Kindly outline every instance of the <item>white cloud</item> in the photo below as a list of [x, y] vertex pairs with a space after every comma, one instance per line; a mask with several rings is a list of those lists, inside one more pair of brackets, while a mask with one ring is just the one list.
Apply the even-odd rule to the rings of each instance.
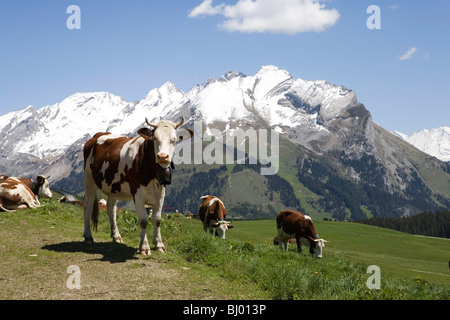
[[399, 58], [399, 60], [404, 61], [402, 60], [407, 60], [411, 59], [413, 55], [417, 50], [417, 48], [415, 47], [411, 47], [408, 51]]
[[393, 5], [392, 6], [391, 4], [390, 9], [395, 10], [399, 8], [400, 7], [396, 4]]
[[214, 0], [206, 0], [189, 12], [188, 16], [192, 18], [200, 16], [213, 15], [219, 14], [223, 11], [224, 4], [219, 5], [214, 7], [212, 5], [212, 1]]
[[212, 0], [204, 0], [201, 4], [190, 11], [188, 15], [190, 18], [199, 17], [210, 15], [221, 15], [225, 17], [225, 21], [218, 25], [225, 30], [231, 32], [260, 33], [267, 32], [292, 34], [311, 31], [320, 32], [332, 26], [336, 23], [340, 16], [339, 12], [335, 9], [326, 9], [324, 4], [320, 4], [324, 0], [238, 0], [236, 4], [232, 5], [221, 4], [214, 6]]

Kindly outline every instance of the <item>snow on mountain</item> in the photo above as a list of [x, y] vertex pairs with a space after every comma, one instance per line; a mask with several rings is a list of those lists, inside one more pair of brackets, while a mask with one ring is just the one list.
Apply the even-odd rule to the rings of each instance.
[[[57, 154], [64, 153], [65, 149], [82, 137], [87, 133], [108, 129], [109, 124], [120, 112], [128, 103], [121, 98], [105, 92], [98, 92], [96, 93], [77, 93], [67, 98], [58, 104], [44, 107], [37, 111], [33, 109], [25, 115], [17, 118], [18, 124], [23, 123], [28, 134], [24, 136], [22, 128], [19, 126], [13, 127], [13, 134], [19, 134], [24, 137], [16, 142], [13, 150], [18, 153], [28, 153], [43, 158]], [[30, 106], [27, 110], [31, 110]]]
[[105, 92], [76, 93], [57, 104], [44, 107], [38, 110], [31, 106], [23, 110], [12, 112], [0, 117], [0, 132], [4, 138], [0, 143], [0, 147], [6, 155], [1, 155], [7, 158], [9, 154], [29, 154], [42, 159], [56, 157], [64, 153], [67, 148], [77, 141], [85, 140], [97, 132], [104, 131], [123, 134], [135, 134], [136, 130], [145, 123], [145, 118], [152, 122], [156, 122], [162, 119], [178, 120], [182, 113], [187, 121], [202, 119], [207, 125], [217, 121], [223, 122], [244, 121], [251, 124], [261, 119], [282, 133], [283, 129], [300, 127], [309, 131], [327, 131], [327, 122], [331, 122], [346, 108], [357, 103], [355, 93], [341, 86], [336, 86], [324, 81], [308, 81], [301, 79], [294, 79], [286, 70], [282, 70], [275, 66], [263, 66], [256, 75], [250, 77], [235, 71], [230, 71], [218, 79], [209, 79], [201, 85], [196, 85], [186, 93], [177, 88], [171, 81], [167, 82], [159, 88], [152, 89], [145, 98], [137, 102], [129, 102], [118, 96]]
[[443, 161], [450, 161], [450, 127], [444, 127], [446, 126], [438, 128], [429, 130], [425, 129], [416, 132], [410, 136], [397, 132], [393, 133], [400, 137], [406, 141], [420, 150], [437, 158]]

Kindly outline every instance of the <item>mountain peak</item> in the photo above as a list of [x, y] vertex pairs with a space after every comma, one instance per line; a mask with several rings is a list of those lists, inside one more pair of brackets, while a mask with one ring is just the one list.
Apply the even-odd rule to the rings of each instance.
[[261, 76], [266, 75], [273, 76], [274, 74], [278, 74], [284, 76], [288, 78], [292, 78], [292, 77], [287, 70], [281, 69], [277, 66], [273, 65], [264, 65], [266, 66], [262, 66], [258, 72], [257, 75]]
[[393, 134], [401, 138], [418, 149], [443, 161], [450, 161], [450, 127], [443, 127], [435, 128], [430, 130], [426, 129], [423, 129], [414, 133], [410, 136], [400, 133], [396, 131]]
[[229, 71], [228, 71], [218, 80], [225, 81], [229, 81], [237, 77], [246, 77], [246, 75], [240, 72], [235, 71], [231, 70]]

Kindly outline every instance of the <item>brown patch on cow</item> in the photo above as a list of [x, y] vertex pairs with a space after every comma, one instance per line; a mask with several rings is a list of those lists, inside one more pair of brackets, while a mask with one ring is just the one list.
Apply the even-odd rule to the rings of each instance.
[[5, 193], [0, 193], [0, 205], [6, 208], [6, 209], [13, 208], [21, 204], [25, 204], [24, 203], [22, 199], [19, 194], [13, 195]]
[[142, 229], [145, 229], [146, 228], [148, 224], [148, 220], [142, 219], [139, 221], [139, 223]]
[[33, 184], [31, 178], [17, 178], [21, 183], [25, 185], [30, 189], [32, 190], [33, 188]]

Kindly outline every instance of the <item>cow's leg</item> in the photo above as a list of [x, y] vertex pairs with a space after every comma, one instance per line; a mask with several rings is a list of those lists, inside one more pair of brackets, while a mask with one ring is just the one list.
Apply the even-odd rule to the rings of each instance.
[[156, 250], [163, 252], [165, 252], [166, 251], [163, 243], [162, 240], [160, 229], [161, 219], [162, 203], [161, 202], [160, 206], [154, 206], [153, 209], [153, 214], [152, 216], [154, 228], [154, 243]]
[[298, 253], [301, 253], [302, 249], [302, 245], [301, 240], [300, 238], [296, 238], [297, 247]]
[[145, 200], [144, 200], [140, 198], [135, 198], [135, 207], [137, 212], [139, 224], [141, 228], [141, 232], [139, 250], [141, 254], [146, 255], [150, 255], [151, 253], [150, 248], [147, 237], [146, 230], [148, 223], [148, 217], [147, 212], [145, 208]]
[[279, 241], [279, 246], [280, 250], [283, 250], [283, 243], [280, 239]]
[[92, 178], [90, 173], [85, 173], [84, 184], [85, 189], [85, 193], [83, 202], [84, 224], [84, 234], [85, 242], [90, 243], [94, 242], [91, 231], [90, 224], [92, 214], [94, 209], [94, 205], [98, 206], [98, 202], [96, 192], [97, 194], [97, 188]]
[[116, 219], [116, 212], [117, 210], [116, 205], [117, 201], [116, 200], [109, 197], [107, 201], [107, 210], [110, 222], [111, 230], [111, 237], [113, 238], [113, 242], [116, 243], [123, 243], [123, 242], [118, 229]]

